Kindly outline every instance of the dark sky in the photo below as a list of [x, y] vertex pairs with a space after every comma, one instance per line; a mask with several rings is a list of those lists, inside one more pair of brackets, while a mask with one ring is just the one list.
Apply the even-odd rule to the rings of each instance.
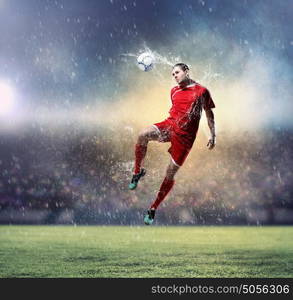
[[[215, 0], [177, 1], [131, 1], [111, 0], [107, 1], [47, 0], [0, 0], [0, 78], [13, 82], [19, 93], [33, 101], [41, 102], [48, 98], [52, 101], [64, 97], [69, 101], [79, 101], [88, 90], [103, 96], [111, 96], [108, 83], [114, 80], [123, 85], [119, 80], [121, 69], [121, 53], [137, 53], [144, 43], [152, 49], [164, 49], [166, 56], [168, 51], [188, 59], [191, 49], [186, 52], [176, 45], [176, 39], [185, 37], [190, 42], [192, 32], [208, 32], [226, 40], [226, 47], [236, 44], [248, 43], [262, 52], [269, 53], [282, 57], [286, 64], [291, 65], [293, 41], [292, 17], [293, 5], [292, 1], [257, 1], [247, 0], [233, 1], [229, 0], [219, 1]], [[195, 45], [193, 51], [201, 51], [201, 45]], [[210, 39], [208, 35], [201, 40], [203, 44]], [[219, 49], [210, 49], [210, 51], [219, 51]]]

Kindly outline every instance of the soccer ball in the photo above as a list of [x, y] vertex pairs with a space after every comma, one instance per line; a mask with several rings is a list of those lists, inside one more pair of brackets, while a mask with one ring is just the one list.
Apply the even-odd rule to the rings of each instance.
[[146, 72], [151, 70], [153, 68], [154, 62], [154, 57], [151, 53], [147, 52], [145, 52], [141, 54], [137, 57], [137, 62], [138, 66], [141, 70]]

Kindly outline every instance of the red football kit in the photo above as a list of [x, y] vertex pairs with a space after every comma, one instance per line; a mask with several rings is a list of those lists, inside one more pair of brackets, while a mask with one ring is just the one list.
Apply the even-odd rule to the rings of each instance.
[[171, 142], [171, 146], [168, 151], [171, 155], [172, 161], [177, 165], [181, 167], [191, 149], [197, 134], [202, 111], [202, 109], [208, 109], [215, 108], [215, 105], [211, 97], [209, 92], [206, 88], [191, 80], [190, 84], [184, 87], [176, 86], [171, 89], [171, 96], [172, 106], [169, 112], [169, 117], [162, 122], [153, 124], [153, 126], [160, 132], [160, 142]]

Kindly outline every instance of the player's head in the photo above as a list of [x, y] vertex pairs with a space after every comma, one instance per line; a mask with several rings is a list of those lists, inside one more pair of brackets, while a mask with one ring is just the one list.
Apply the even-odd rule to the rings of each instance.
[[178, 84], [179, 84], [189, 79], [189, 68], [186, 64], [182, 63], [178, 63], [174, 65], [172, 71], [172, 76]]

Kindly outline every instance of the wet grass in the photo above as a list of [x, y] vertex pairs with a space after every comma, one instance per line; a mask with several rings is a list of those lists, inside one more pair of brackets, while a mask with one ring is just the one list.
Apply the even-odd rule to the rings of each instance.
[[17, 277], [61, 277], [65, 278], [74, 277], [130, 277], [134, 278], [145, 277], [163, 278], [192, 277], [253, 277], [262, 278], [293, 277], [293, 227], [147, 227], [89, 226], [0, 226], [0, 277], [4, 278]]

